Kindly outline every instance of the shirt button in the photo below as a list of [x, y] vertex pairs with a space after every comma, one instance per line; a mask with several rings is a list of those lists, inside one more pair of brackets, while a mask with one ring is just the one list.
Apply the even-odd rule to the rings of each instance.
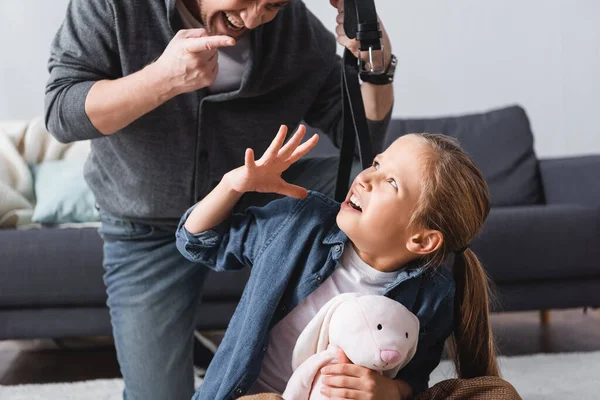
[[334, 252], [339, 253], [341, 250], [341, 246], [339, 245], [335, 245], [334, 248]]
[[321, 275], [317, 275], [316, 277], [316, 281], [319, 283], [321, 283], [323, 279]]
[[281, 305], [281, 310], [282, 312], [286, 312], [287, 308], [284, 304], [282, 307]]
[[267, 350], [267, 346], [263, 346], [262, 348], [262, 352], [266, 352]]
[[245, 391], [245, 390], [241, 388], [237, 388], [239, 389], [236, 389], [235, 394], [236, 392], [236, 395], [240, 396], [244, 395]]

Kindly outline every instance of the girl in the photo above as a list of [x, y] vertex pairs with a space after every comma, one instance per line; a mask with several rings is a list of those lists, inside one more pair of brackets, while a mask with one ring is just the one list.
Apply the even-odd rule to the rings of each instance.
[[[182, 217], [177, 233], [177, 247], [185, 257], [218, 271], [252, 267], [251, 276], [221, 344], [194, 399], [228, 399], [261, 392], [282, 393], [291, 374], [292, 351], [299, 334], [322, 306], [335, 295], [346, 292], [384, 295], [402, 303], [419, 318], [421, 327], [417, 352], [411, 362], [400, 371], [396, 379], [389, 379], [365, 368], [343, 362], [325, 367], [323, 394], [333, 398], [364, 399], [405, 399], [425, 391], [428, 386], [429, 375], [439, 362], [446, 339], [453, 333], [455, 362], [461, 378], [499, 375], [489, 320], [486, 276], [475, 254], [467, 247], [479, 231], [489, 211], [489, 194], [483, 177], [472, 161], [453, 140], [440, 135], [414, 134], [401, 137], [375, 159], [372, 165], [356, 177], [342, 205], [318, 194], [282, 181], [280, 174], [317, 144], [317, 135], [300, 145], [306, 129], [302, 126], [284, 146], [287, 130], [283, 125], [265, 153], [257, 162], [251, 149], [246, 150], [245, 165], [227, 173], [215, 189]], [[288, 195], [261, 208], [251, 207], [243, 214], [231, 214], [242, 194], [254, 191]], [[454, 257], [453, 269], [443, 264], [451, 253]]]

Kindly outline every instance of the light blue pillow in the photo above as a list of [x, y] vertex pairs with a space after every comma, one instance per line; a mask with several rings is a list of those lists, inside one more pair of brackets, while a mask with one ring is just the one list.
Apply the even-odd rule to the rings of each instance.
[[43, 224], [57, 224], [79, 222], [88, 222], [99, 221], [99, 214], [95, 207], [95, 198], [84, 180], [83, 169], [85, 158], [49, 161], [32, 166], [36, 202], [32, 222]]

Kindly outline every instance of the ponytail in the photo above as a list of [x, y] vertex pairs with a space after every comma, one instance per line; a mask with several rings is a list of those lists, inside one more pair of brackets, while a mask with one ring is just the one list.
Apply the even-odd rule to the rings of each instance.
[[423, 168], [426, 172], [422, 185], [421, 197], [411, 219], [409, 226], [439, 231], [445, 239], [438, 250], [427, 255], [427, 262], [431, 265], [442, 265], [451, 251], [455, 252], [453, 273], [456, 286], [454, 302], [454, 326], [450, 346], [457, 372], [460, 378], [470, 378], [486, 376], [499, 376], [499, 371], [490, 323], [488, 289], [487, 277], [476, 256], [468, 247], [460, 248], [472, 242], [480, 231], [490, 211], [490, 196], [485, 178], [471, 158], [460, 147], [457, 141], [444, 135], [419, 134], [415, 135], [429, 145], [431, 150], [422, 155]]
[[471, 378], [485, 376], [499, 376], [499, 369], [497, 364], [495, 347], [490, 323], [488, 289], [488, 282], [487, 277], [477, 257], [468, 247], [462, 252], [456, 252], [453, 271], [456, 288], [454, 303], [454, 330], [451, 342], [455, 367], [460, 378]]

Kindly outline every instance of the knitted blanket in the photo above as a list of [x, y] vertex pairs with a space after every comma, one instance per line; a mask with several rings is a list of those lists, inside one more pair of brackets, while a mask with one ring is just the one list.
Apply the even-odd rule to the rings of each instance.
[[55, 160], [82, 157], [86, 157], [89, 152], [89, 141], [62, 144], [49, 134], [41, 117], [37, 117], [28, 122], [0, 122], [0, 228], [17, 228], [31, 223], [31, 219], [35, 205], [35, 198], [33, 177], [29, 165]]

